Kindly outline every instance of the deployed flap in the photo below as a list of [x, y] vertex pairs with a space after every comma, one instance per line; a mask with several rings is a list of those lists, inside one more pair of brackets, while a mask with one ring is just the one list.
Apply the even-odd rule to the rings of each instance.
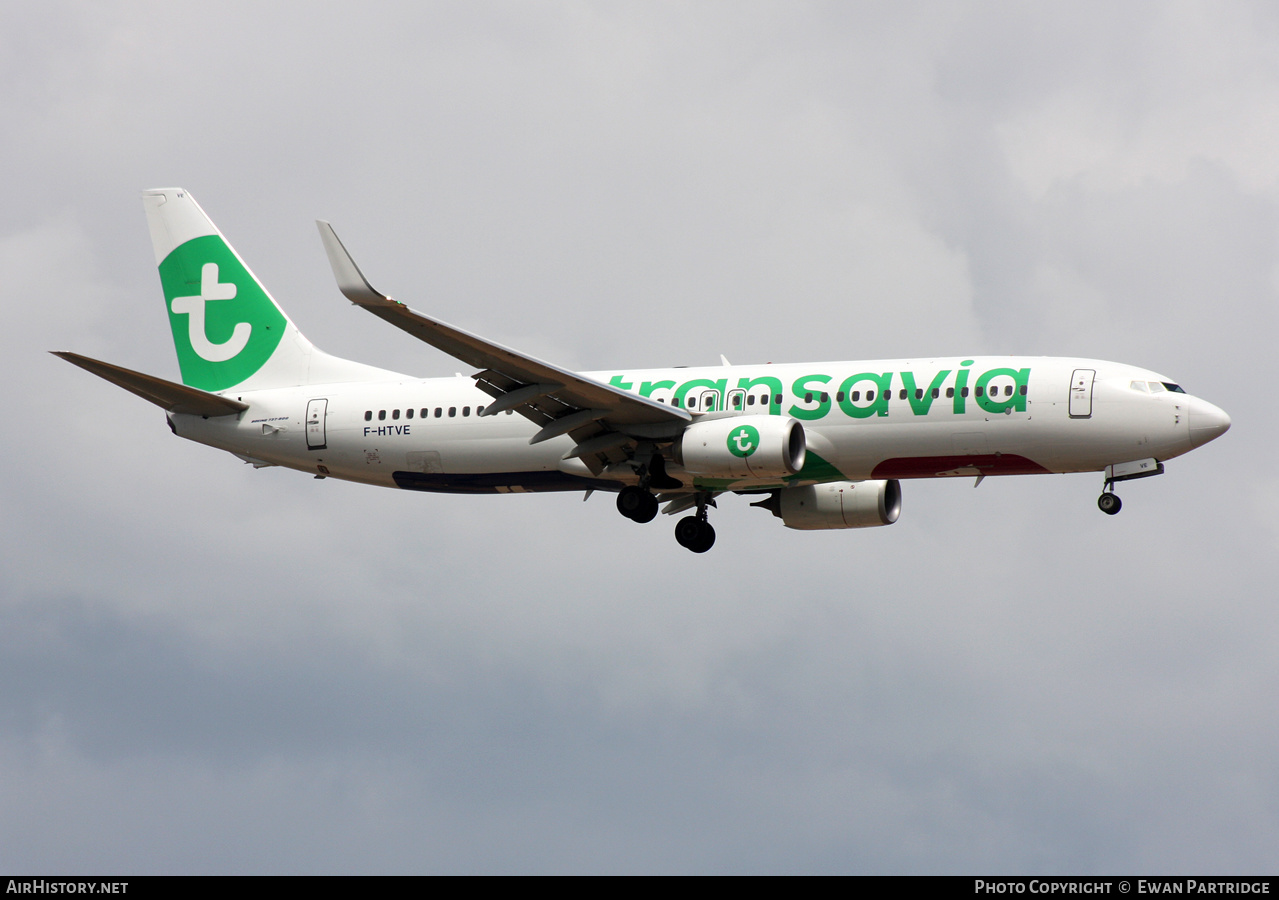
[[70, 352], [50, 351], [55, 355], [139, 396], [170, 412], [211, 417], [216, 417], [236, 414], [248, 408], [248, 404], [175, 383]]
[[637, 396], [520, 353], [414, 311], [373, 289], [327, 222], [316, 221], [339, 288], [349, 300], [425, 342], [483, 371], [474, 376], [482, 389], [497, 398], [534, 384], [551, 390], [529, 392], [531, 397], [520, 412], [542, 425], [577, 410], [593, 410], [593, 419], [608, 428], [626, 431], [633, 425], [657, 426], [674, 437], [692, 418], [688, 412]]

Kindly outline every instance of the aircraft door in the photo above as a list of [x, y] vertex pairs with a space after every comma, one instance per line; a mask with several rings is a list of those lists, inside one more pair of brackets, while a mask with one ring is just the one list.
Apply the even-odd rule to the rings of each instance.
[[1074, 418], [1090, 418], [1092, 410], [1092, 392], [1096, 371], [1092, 369], [1077, 369], [1073, 372], [1070, 390], [1069, 403], [1069, 417]]
[[702, 412], [710, 412], [717, 411], [720, 407], [720, 393], [715, 390], [702, 391], [697, 408]]
[[306, 416], [306, 426], [307, 446], [308, 450], [326, 450], [326, 429], [327, 399], [313, 399], [308, 402]]
[[738, 388], [729, 392], [726, 407], [729, 411], [744, 412], [746, 405], [746, 391]]

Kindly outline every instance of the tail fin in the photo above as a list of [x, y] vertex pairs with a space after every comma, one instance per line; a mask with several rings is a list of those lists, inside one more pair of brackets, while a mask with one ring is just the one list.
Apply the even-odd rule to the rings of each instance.
[[327, 382], [394, 378], [394, 373], [329, 356], [313, 346], [295, 326], [188, 192], [176, 188], [144, 191], [143, 197], [183, 382], [204, 391], [220, 391], [235, 387], [246, 390]]

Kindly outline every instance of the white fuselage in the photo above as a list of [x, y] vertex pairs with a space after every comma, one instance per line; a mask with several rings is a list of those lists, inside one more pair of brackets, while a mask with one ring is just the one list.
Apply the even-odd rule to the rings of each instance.
[[[808, 451], [802, 472], [784, 479], [708, 479], [689, 475], [674, 461], [666, 469], [689, 489], [753, 490], [826, 481], [1096, 471], [1131, 460], [1176, 458], [1224, 431], [1230, 420], [1214, 405], [1181, 392], [1165, 377], [1141, 368], [1096, 360], [1031, 357], [956, 358], [709, 367], [587, 373], [592, 379], [701, 415], [790, 415], [803, 425]], [[616, 488], [638, 479], [627, 466], [593, 474], [579, 458], [562, 459], [575, 442], [567, 436], [529, 445], [537, 426], [516, 413], [480, 416], [479, 409], [494, 400], [467, 377], [416, 379], [407, 376], [390, 381], [313, 385], [223, 394], [250, 404], [240, 415], [215, 418], [170, 414], [178, 435], [236, 453], [257, 463], [278, 465], [364, 483], [448, 492], [490, 492]]]

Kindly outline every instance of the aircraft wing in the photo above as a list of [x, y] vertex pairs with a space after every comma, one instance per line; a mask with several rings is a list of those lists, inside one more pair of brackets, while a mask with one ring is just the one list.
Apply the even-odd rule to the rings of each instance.
[[693, 418], [687, 411], [649, 400], [523, 354], [417, 312], [373, 289], [327, 222], [316, 221], [340, 291], [355, 304], [446, 353], [482, 370], [473, 375], [479, 387], [496, 399], [483, 413], [491, 416], [511, 408], [541, 427], [530, 444], [569, 433], [578, 443], [569, 456], [579, 456], [595, 470], [591, 457], [599, 457], [601, 463], [626, 458], [620, 448], [641, 439], [667, 439], [677, 436]]
[[232, 415], [247, 409], [248, 404], [217, 395], [70, 352], [60, 351], [49, 351], [55, 355], [141, 397], [170, 412], [213, 417]]

